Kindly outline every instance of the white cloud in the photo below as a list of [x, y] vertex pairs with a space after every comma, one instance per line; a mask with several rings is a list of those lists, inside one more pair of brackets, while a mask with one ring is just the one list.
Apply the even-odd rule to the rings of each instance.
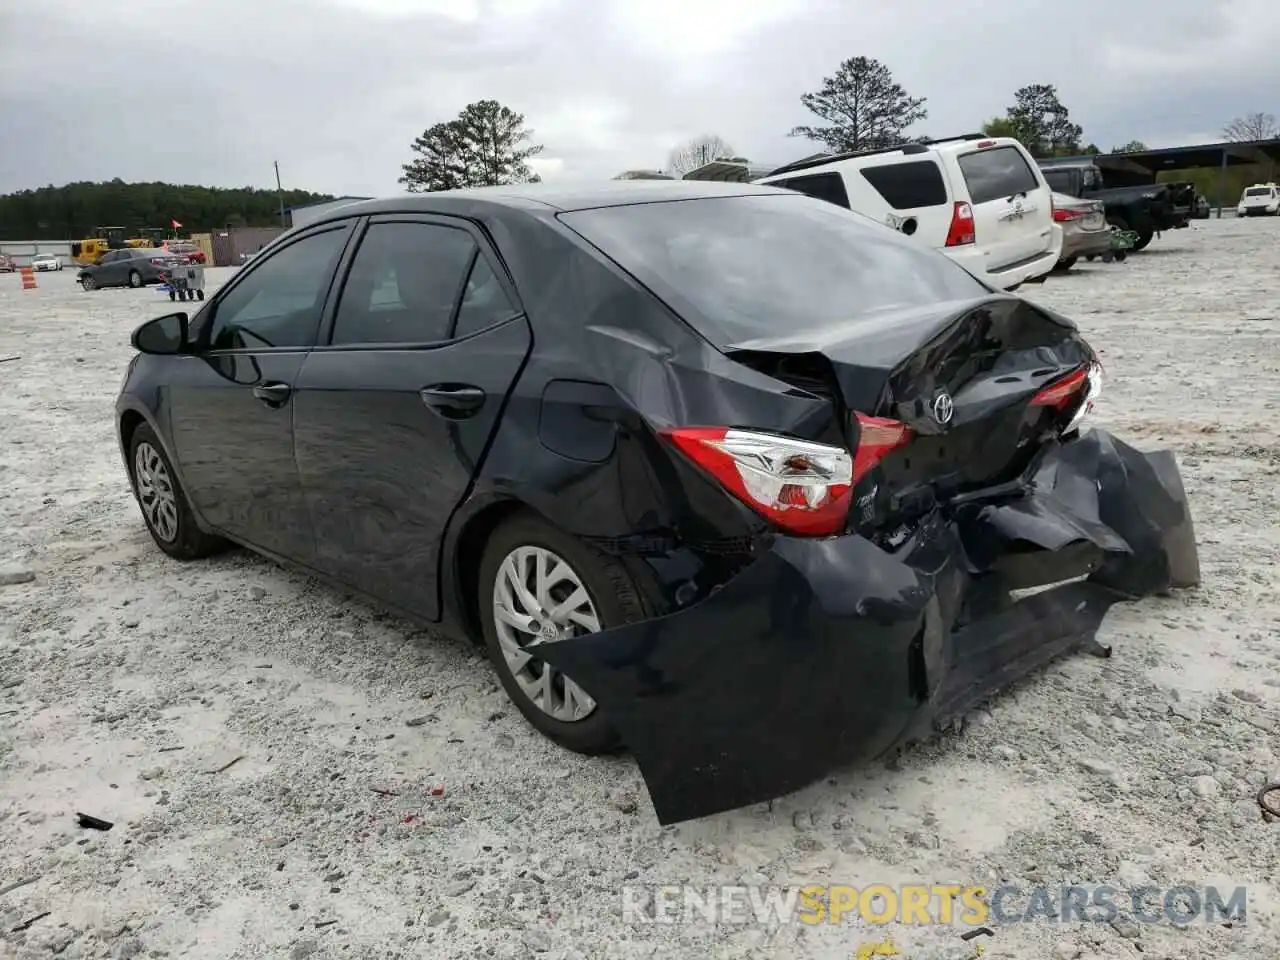
[[[494, 98], [522, 113], [546, 152], [539, 160], [549, 178], [607, 178], [626, 168], [660, 167], [676, 142], [704, 133], [718, 134], [758, 162], [785, 162], [815, 149], [786, 131], [811, 119], [798, 100], [848, 57], [862, 54], [882, 60], [913, 95], [928, 97], [929, 117], [917, 130], [938, 136], [963, 132], [1004, 111], [1018, 85], [1053, 82], [1087, 138], [1106, 148], [1136, 138], [1152, 144], [1176, 142], [1190, 131], [1216, 131], [1231, 117], [1262, 109], [1280, 113], [1272, 99], [1280, 86], [1280, 23], [1269, 0], [1228, 0], [1208, 5], [1190, 0], [1075, 0], [1069, 11], [1057, 0], [1021, 0], [1016, 16], [996, 15], [986, 0], [902, 0], [891, 6], [856, 0], [223, 0], [129, 0], [121, 5], [55, 0], [20, 5], [0, 0], [0, 191], [78, 179], [160, 179], [228, 185], [272, 185], [271, 160], [279, 159], [287, 185], [338, 193], [393, 193], [413, 137], [477, 99]], [[138, 89], [152, 83], [163, 110], [139, 103]], [[176, 131], [163, 119], [174, 112], [193, 118]], [[174, 23], [190, 25], [190, 35], [174, 43]]]

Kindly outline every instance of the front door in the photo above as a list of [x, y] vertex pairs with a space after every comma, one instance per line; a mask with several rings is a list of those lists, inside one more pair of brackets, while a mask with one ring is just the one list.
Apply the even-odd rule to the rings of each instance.
[[350, 222], [304, 235], [243, 272], [202, 311], [192, 331], [196, 354], [182, 359], [170, 385], [171, 430], [183, 480], [195, 506], [210, 524], [235, 538], [289, 559], [309, 564], [315, 552], [308, 511], [303, 500], [293, 450], [294, 384], [307, 352], [314, 344], [335, 271], [351, 231]]
[[330, 342], [309, 353], [295, 384], [295, 447], [298, 467], [316, 535], [316, 567], [368, 593], [428, 618], [439, 617], [439, 545], [451, 513], [465, 496], [509, 390], [530, 348], [531, 336], [513, 290], [485, 243], [463, 222], [409, 216], [372, 219], [353, 258], [333, 319]]

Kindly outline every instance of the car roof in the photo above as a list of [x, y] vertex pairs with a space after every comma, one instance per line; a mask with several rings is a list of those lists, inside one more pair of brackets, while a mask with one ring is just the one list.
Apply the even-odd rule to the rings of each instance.
[[394, 212], [461, 212], [466, 208], [485, 206], [513, 209], [568, 211], [654, 202], [766, 194], [792, 194], [789, 190], [747, 184], [704, 181], [687, 181], [627, 180], [578, 185], [528, 184], [474, 188], [411, 194], [345, 204], [331, 211], [334, 218]]

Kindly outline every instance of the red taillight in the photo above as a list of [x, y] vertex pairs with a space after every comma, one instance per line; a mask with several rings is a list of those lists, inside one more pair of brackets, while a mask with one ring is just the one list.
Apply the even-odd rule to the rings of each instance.
[[660, 434], [724, 486], [728, 492], [787, 533], [804, 536], [825, 536], [839, 533], [846, 524], [851, 502], [854, 458], [843, 448], [765, 433], [719, 427], [665, 429]]
[[946, 238], [945, 247], [951, 247], [975, 243], [975, 234], [973, 214], [971, 206], [968, 202], [957, 201], [954, 205], [953, 214]]
[[1085, 215], [1082, 211], [1058, 208], [1054, 208], [1052, 216], [1054, 221], [1059, 222], [1066, 222], [1080, 218]]
[[1038, 392], [1030, 402], [1030, 406], [1047, 406], [1061, 411], [1073, 402], [1088, 383], [1089, 370], [1083, 368], [1069, 374]]
[[855, 485], [888, 453], [909, 443], [912, 437], [910, 428], [899, 421], [856, 413], [854, 415], [859, 428], [858, 444], [855, 454], [852, 472], [852, 481]]

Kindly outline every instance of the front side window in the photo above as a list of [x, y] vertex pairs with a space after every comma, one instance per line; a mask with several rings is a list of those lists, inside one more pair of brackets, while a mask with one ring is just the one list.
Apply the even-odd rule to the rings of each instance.
[[332, 344], [427, 343], [448, 339], [455, 306], [462, 292], [463, 282], [477, 248], [470, 234], [461, 229], [429, 223], [411, 222], [375, 223], [369, 227], [351, 264], [335, 317]]
[[209, 349], [305, 348], [314, 344], [319, 318], [335, 267], [344, 247], [347, 229], [340, 228], [308, 236], [276, 251], [256, 265], [248, 275], [215, 304], [208, 342]]
[[770, 182], [769, 186], [785, 187], [818, 199], [825, 200], [846, 209], [851, 208], [842, 175], [838, 172], [829, 172], [787, 178]]

